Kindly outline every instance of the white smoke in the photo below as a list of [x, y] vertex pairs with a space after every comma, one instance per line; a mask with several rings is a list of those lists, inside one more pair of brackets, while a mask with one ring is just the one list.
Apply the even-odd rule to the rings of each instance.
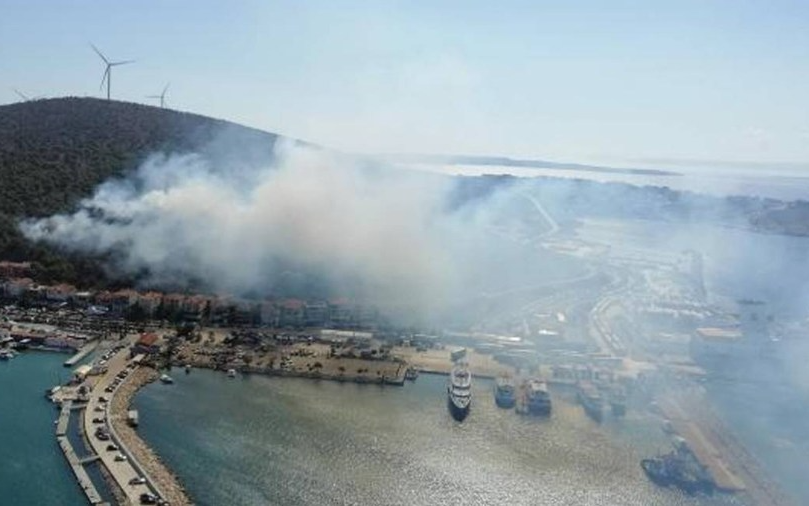
[[457, 276], [448, 246], [460, 228], [457, 217], [445, 212], [449, 186], [447, 178], [393, 170], [361, 168], [355, 163], [315, 149], [282, 145], [276, 149], [275, 162], [261, 169], [232, 171], [197, 155], [153, 155], [130, 178], [107, 181], [73, 213], [22, 222], [22, 230], [30, 239], [47, 241], [75, 251], [98, 254], [116, 252], [114, 268], [126, 273], [148, 272], [145, 283], [154, 286], [193, 278], [213, 291], [268, 293], [290, 267], [318, 273], [333, 284], [347, 283], [334, 292], [353, 286], [363, 296], [391, 303], [420, 303], [427, 307], [446, 296]]

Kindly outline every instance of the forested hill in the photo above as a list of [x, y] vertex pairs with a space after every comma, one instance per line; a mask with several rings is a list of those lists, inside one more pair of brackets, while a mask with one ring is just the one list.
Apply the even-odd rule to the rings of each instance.
[[241, 151], [242, 161], [260, 161], [269, 159], [277, 135], [212, 118], [139, 104], [88, 98], [55, 98], [0, 106], [0, 259], [32, 259], [38, 262], [40, 274], [45, 278], [63, 278], [74, 281], [78, 274], [75, 270], [93, 270], [92, 263], [67, 258], [62, 254], [39, 245], [33, 245], [24, 240], [15, 227], [20, 217], [43, 216], [70, 210], [79, 200], [90, 195], [95, 187], [112, 176], [119, 175], [137, 166], [146, 156], [156, 151], [179, 152], [210, 150], [211, 156], [216, 156], [215, 147], [219, 142], [238, 143], [245, 148]]

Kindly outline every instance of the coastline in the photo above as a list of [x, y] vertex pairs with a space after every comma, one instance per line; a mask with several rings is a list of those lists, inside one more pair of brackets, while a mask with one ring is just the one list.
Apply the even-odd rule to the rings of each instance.
[[184, 506], [193, 504], [178, 477], [167, 467], [156, 453], [127, 422], [127, 412], [136, 393], [146, 385], [158, 379], [158, 373], [153, 369], [145, 367], [138, 367], [118, 389], [111, 404], [110, 420], [121, 442], [125, 444], [137, 461], [154, 481], [170, 504]]

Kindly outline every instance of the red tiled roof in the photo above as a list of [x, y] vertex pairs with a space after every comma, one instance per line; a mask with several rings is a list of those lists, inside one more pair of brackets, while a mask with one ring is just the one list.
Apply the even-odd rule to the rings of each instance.
[[157, 334], [153, 333], [143, 333], [137, 343], [138, 345], [147, 346], [153, 346], [157, 342], [158, 338]]

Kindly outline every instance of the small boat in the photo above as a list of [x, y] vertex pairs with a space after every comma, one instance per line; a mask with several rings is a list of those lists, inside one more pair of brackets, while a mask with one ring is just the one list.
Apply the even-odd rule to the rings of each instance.
[[603, 419], [603, 413], [604, 409], [603, 404], [603, 399], [597, 388], [593, 383], [586, 381], [579, 381], [577, 388], [577, 396], [585, 411], [591, 418], [597, 422], [601, 422]]
[[534, 415], [543, 415], [547, 416], [551, 413], [552, 403], [546, 382], [538, 379], [529, 379], [526, 385], [525, 391], [528, 413]]
[[405, 378], [406, 380], [415, 381], [418, 377], [418, 371], [416, 368], [412, 367], [408, 367], [406, 370], [405, 374]]
[[625, 391], [621, 388], [614, 388], [610, 394], [609, 400], [612, 412], [614, 416], [624, 416], [626, 413], [627, 397]]
[[234, 369], [229, 369], [227, 372], [227, 376], [230, 378], [235, 378], [237, 374], [236, 370]]
[[186, 364], [185, 367], [185, 373], [188, 374], [191, 372], [191, 366], [190, 364]]
[[173, 378], [170, 376], [166, 374], [162, 374], [159, 379], [162, 383], [167, 384], [173, 384], [174, 382]]
[[495, 389], [495, 400], [497, 406], [506, 409], [514, 407], [516, 403], [516, 389], [514, 380], [509, 376], [504, 375], [496, 378]]

